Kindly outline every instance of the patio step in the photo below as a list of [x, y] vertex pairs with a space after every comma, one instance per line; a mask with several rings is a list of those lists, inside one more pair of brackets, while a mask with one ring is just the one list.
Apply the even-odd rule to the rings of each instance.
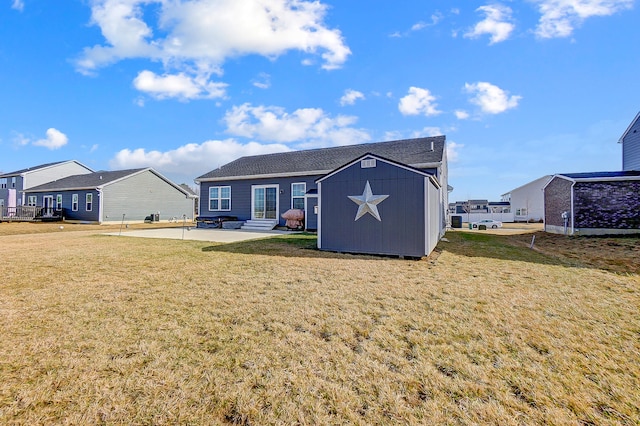
[[246, 230], [273, 230], [278, 223], [278, 220], [247, 220], [241, 228], [241, 229]]

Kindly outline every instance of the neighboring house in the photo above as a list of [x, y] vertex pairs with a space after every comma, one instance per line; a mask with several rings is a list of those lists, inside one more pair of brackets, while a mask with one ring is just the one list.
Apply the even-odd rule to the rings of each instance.
[[199, 217], [233, 216], [245, 222], [244, 228], [271, 228], [286, 223], [281, 214], [292, 208], [305, 210], [305, 225], [307, 229], [317, 229], [319, 202], [316, 180], [369, 153], [416, 169], [434, 176], [440, 185], [440, 207], [443, 211], [441, 218], [446, 224], [447, 189], [447, 172], [445, 136], [432, 137], [374, 143], [243, 157], [199, 177], [195, 180], [200, 186]]
[[430, 254], [444, 233], [445, 213], [441, 202], [442, 186], [433, 174], [371, 154], [365, 154], [317, 180], [319, 205], [318, 230], [318, 249], [342, 252], [420, 257]]
[[551, 180], [551, 175], [546, 175], [512, 190], [508, 193], [502, 194], [501, 198], [505, 201], [509, 201], [511, 205], [511, 210], [514, 214], [514, 222], [542, 221], [544, 218], [544, 198], [543, 187]]
[[563, 233], [569, 235], [595, 235], [640, 233], [640, 171], [622, 171], [618, 172], [574, 173], [554, 175], [544, 188], [545, 231], [555, 233]]
[[62, 211], [65, 220], [101, 223], [127, 221], [144, 221], [147, 216], [153, 215], [156, 220], [179, 219], [186, 217], [190, 219], [194, 211], [194, 196], [187, 190], [169, 180], [151, 168], [116, 171], [99, 171], [94, 173], [71, 176], [28, 189], [25, 195], [38, 206], [53, 206], [54, 211]]
[[8, 173], [0, 174], [0, 206], [4, 206], [8, 208], [14, 208], [18, 206], [29, 205], [28, 201], [25, 195], [25, 191], [36, 186], [70, 176], [82, 174], [93, 173], [91, 169], [74, 160], [44, 164]]
[[622, 155], [623, 171], [640, 171], [640, 114], [639, 112], [618, 141], [622, 144]]

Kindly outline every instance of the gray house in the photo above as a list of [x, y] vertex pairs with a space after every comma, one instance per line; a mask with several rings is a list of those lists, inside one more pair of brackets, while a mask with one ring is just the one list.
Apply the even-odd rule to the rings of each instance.
[[640, 171], [640, 114], [639, 112], [618, 141], [622, 144], [623, 168], [624, 171]]
[[[231, 216], [245, 222], [244, 228], [271, 229], [276, 226], [285, 224], [282, 214], [292, 208], [305, 210], [305, 225], [307, 229], [318, 229], [318, 193], [315, 181], [366, 154], [370, 154], [417, 169], [434, 176], [441, 188], [448, 188], [445, 136], [421, 138], [355, 145], [243, 157], [202, 175], [194, 181], [200, 185], [199, 218], [213, 218], [221, 216]], [[448, 193], [446, 189], [440, 191], [440, 200], [443, 213], [439, 216], [444, 221]]]
[[187, 217], [191, 219], [194, 211], [194, 196], [184, 188], [172, 182], [151, 168], [116, 171], [99, 171], [94, 173], [71, 176], [31, 188], [25, 191], [28, 200], [35, 205], [44, 206], [53, 206], [54, 211], [61, 212], [65, 220], [100, 223], [117, 222], [124, 220], [128, 221], [143, 221], [147, 217], [152, 215], [158, 220]]
[[640, 171], [623, 171], [616, 172], [574, 173], [554, 175], [544, 188], [545, 231], [553, 233], [562, 233], [571, 235], [640, 234]]
[[74, 160], [69, 160], [44, 164], [7, 173], [0, 174], [0, 207], [11, 208], [29, 205], [25, 191], [36, 186], [70, 176], [91, 173], [94, 171]]
[[372, 154], [365, 154], [317, 180], [319, 204], [318, 249], [330, 251], [420, 257], [430, 254], [444, 233], [445, 214], [441, 198], [442, 186], [433, 174]]

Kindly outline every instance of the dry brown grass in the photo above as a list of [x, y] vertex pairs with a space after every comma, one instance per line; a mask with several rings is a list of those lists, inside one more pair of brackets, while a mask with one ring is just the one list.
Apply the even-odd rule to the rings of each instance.
[[[640, 276], [636, 273], [614, 273], [584, 261], [574, 264], [562, 257], [531, 250], [517, 238], [453, 232], [430, 259], [415, 261], [317, 252], [313, 236], [291, 236], [223, 245], [201, 242], [112, 237], [74, 231], [0, 236], [4, 256], [0, 294], [0, 424], [475, 424], [638, 424], [640, 420]], [[577, 248], [583, 240], [571, 239]]]

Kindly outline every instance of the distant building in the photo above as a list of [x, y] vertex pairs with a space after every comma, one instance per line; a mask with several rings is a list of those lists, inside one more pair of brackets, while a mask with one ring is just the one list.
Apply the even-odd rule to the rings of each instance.
[[546, 175], [514, 189], [502, 195], [501, 198], [504, 201], [509, 201], [511, 205], [511, 210], [514, 214], [514, 222], [542, 221], [544, 217], [544, 196], [543, 187], [551, 180], [551, 175]]

